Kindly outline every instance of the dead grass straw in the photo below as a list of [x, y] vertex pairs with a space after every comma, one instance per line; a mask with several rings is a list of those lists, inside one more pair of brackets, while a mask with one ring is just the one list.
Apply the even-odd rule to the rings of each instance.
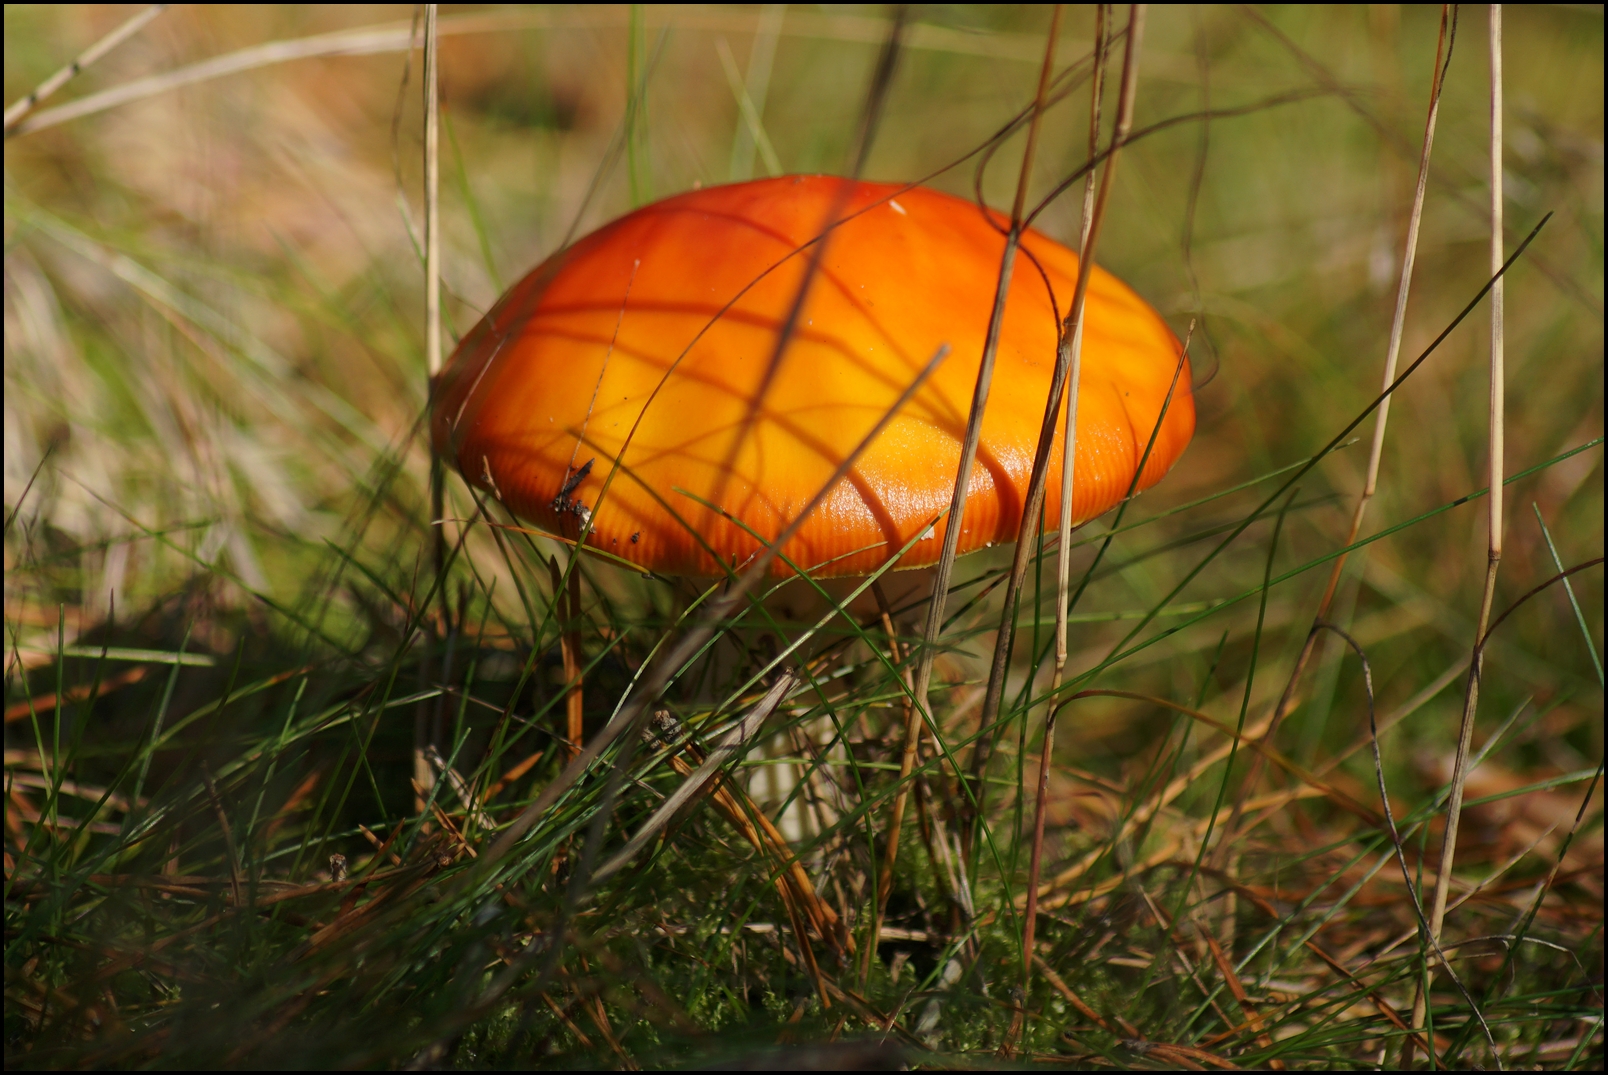
[[[1474, 651], [1467, 676], [1464, 702], [1455, 751], [1440, 858], [1428, 921], [1429, 945], [1440, 950], [1462, 810], [1483, 662], [1483, 643], [1488, 627], [1502, 553], [1505, 386], [1503, 346], [1503, 306], [1504, 282], [1498, 277], [1490, 292], [1488, 463], [1490, 496], [1487, 506], [1488, 559], [1476, 629]], [[1490, 102], [1490, 257], [1494, 273], [1504, 262], [1503, 201], [1502, 5], [1492, 4], [1489, 13]], [[1413, 1026], [1420, 1029], [1427, 1012], [1427, 980], [1437, 967], [1433, 962], [1420, 978], [1414, 1002]], [[1410, 1046], [1404, 1048], [1404, 1064], [1410, 1060]]]
[[[1400, 1061], [1490, 1065], [1488, 1026], [1502, 1066], [1591, 1067], [1600, 1049], [1600, 698], [1598, 593], [1570, 580], [1600, 563], [1600, 372], [1589, 361], [1602, 327], [1527, 270], [1513, 279], [1512, 472], [1498, 474], [1545, 522], [1505, 543], [1505, 579], [1545, 579], [1470, 637], [1474, 570], [1447, 542], [1477, 523], [1486, 480], [1448, 433], [1486, 420], [1485, 401], [1420, 385], [1395, 416], [1369, 515], [1343, 545], [1357, 493], [1332, 494], [1351, 461], [1313, 444], [1424, 373], [1479, 379], [1483, 342], [1444, 333], [1376, 398], [1355, 401], [1344, 357], [1389, 319], [1407, 214], [1379, 206], [1381, 154], [1423, 160], [1395, 57], [1432, 57], [1437, 12], [1336, 9], [1151, 9], [1142, 107], [1161, 118], [1120, 141], [1125, 210], [1105, 217], [1100, 249], [1165, 316], [1210, 317], [1222, 372], [1195, 393], [1206, 421], [1178, 472], [1087, 545], [1113, 561], [1073, 587], [1042, 553], [1021, 587], [1013, 690], [1000, 700], [983, 811], [969, 815], [970, 759], [1012, 556], [1003, 547], [956, 566], [925, 709], [914, 702], [921, 621], [875, 579], [792, 623], [752, 577], [735, 600], [578, 556], [519, 525], [474, 526], [492, 502], [476, 497], [438, 571], [417, 444], [425, 354], [414, 261], [426, 266], [425, 228], [393, 203], [418, 183], [412, 83], [393, 85], [404, 56], [286, 65], [7, 143], [7, 726], [5, 799], [8, 1061], [15, 1066], [754, 1066], [777, 1050], [848, 1067], [884, 1038], [907, 1063], [972, 1067], [996, 1057], [1079, 1066], [1300, 1069]], [[438, 79], [459, 181], [437, 203], [442, 318], [477, 316], [513, 270], [629, 205], [631, 187], [664, 193], [758, 164], [762, 131], [781, 170], [863, 162], [865, 82], [890, 21], [774, 8], [739, 15], [675, 9], [474, 14], [482, 36], [441, 49]], [[1094, 204], [1053, 203], [1096, 180], [1116, 139], [1085, 149], [1080, 101], [1094, 58], [1080, 56], [1034, 92], [1051, 42], [991, 9], [936, 37], [950, 52], [909, 57], [871, 167], [962, 190], [942, 161], [977, 161], [1039, 120], [1035, 156], [1053, 207], [1037, 225], [1085, 250]], [[1578, 249], [1601, 209], [1570, 204], [1570, 143], [1599, 113], [1539, 80], [1533, 57], [1601, 72], [1564, 9], [1515, 9], [1505, 58], [1512, 97], [1536, 93], [1554, 129], [1513, 112], [1508, 169], [1567, 221], [1543, 245], [1589, 289], [1597, 263]], [[8, 49], [21, 95], [124, 15], [9, 8]], [[1461, 681], [1501, 630], [1478, 702], [1508, 716], [1469, 750], [1457, 860], [1437, 870]], [[1456, 310], [1485, 280], [1426, 200], [1410, 306]], [[1428, 185], [1456, 218], [1470, 199], [1447, 147], [1486, 137], [1486, 102], [1447, 84]], [[155, 25], [176, 66], [266, 29], [258, 16], [185, 7]], [[1337, 557], [1384, 542], [1347, 567], [1311, 659], [1284, 731], [1271, 738], [1279, 697]], [[271, 43], [226, 58], [421, 42], [406, 25]], [[149, 411], [50, 433], [50, 416], [115, 391]], [[1014, 65], [1015, 104], [922, 93]], [[1348, 86], [1289, 50], [1299, 40], [1348, 73], [1371, 68], [1376, 88]], [[294, 8], [265, 32], [338, 28], [349, 15]], [[1021, 177], [978, 170], [979, 199], [1006, 209]], [[629, 26], [671, 27], [623, 79]], [[1456, 865], [1439, 945], [1430, 940], [1430, 892]], [[308, 511], [264, 521], [274, 474]], [[764, 26], [779, 40], [767, 103], [759, 63]], [[233, 557], [241, 538], [263, 549], [265, 583]], [[433, 784], [408, 787], [415, 744], [426, 743]], [[252, 218], [190, 216], [190, 195]], [[57, 188], [74, 169], [97, 180], [80, 198]], [[353, 119], [321, 106], [344, 96], [373, 106]], [[389, 158], [383, 112], [407, 105]], [[1237, 788], [1243, 810], [1228, 842], [1218, 836]], [[1156, 47], [1195, 31], [1195, 57]], [[1027, 720], [1048, 709], [1036, 758]], [[1067, 654], [1067, 610], [1086, 647]], [[1095, 21], [1068, 6], [1060, 31]], [[238, 452], [259, 440], [285, 463]]]
[[[1067, 622], [1072, 550], [1071, 541], [1078, 404], [1081, 375], [1084, 288], [1080, 281], [1091, 273], [1095, 216], [1096, 171], [1091, 168], [1086, 177], [1080, 213], [1078, 254], [1080, 283], [1062, 330], [1069, 361], [1064, 424], [1064, 444], [1058, 538], [1055, 632], [1055, 659], [1051, 687], [1052, 696], [1060, 688], [1068, 654]], [[1041, 875], [1049, 773], [1053, 759], [1056, 719], [1064, 703], [1051, 705], [1046, 714], [1035, 798], [1023, 933], [1023, 997], [1030, 997], [1035, 954], [1038, 889]], [[1111, 7], [1103, 4], [1097, 7], [1094, 63], [1091, 81], [1087, 151], [1091, 162], [1098, 153]], [[1114, 151], [1107, 163], [1107, 179], [1111, 176]], [[1113, 150], [1119, 137], [1113, 134]]]
[[1115, 166], [1121, 149], [1131, 130], [1138, 73], [1138, 51], [1143, 39], [1145, 5], [1131, 5], [1116, 126], [1091, 215], [1078, 278], [1067, 320], [1064, 325], [1026, 496], [1011, 568], [1006, 581], [1002, 614], [980, 718], [981, 733], [973, 753], [972, 773], [978, 800], [977, 812], [982, 813], [984, 796], [982, 780], [989, 758], [1012, 652], [1017, 601], [1031, 559], [1035, 555], [1054, 433], [1059, 418], [1070, 365], [1072, 339], [1081, 333], [1086, 293], [1096, 246], [1112, 188]]
[[[1395, 379], [1418, 249], [1439, 108], [1455, 40], [1457, 15], [1450, 5], [1443, 5], [1428, 111], [1419, 156], [1417, 177], [1410, 207], [1382, 381], [1382, 391], [1388, 390]], [[1267, 733], [1271, 738], [1301, 700], [1300, 687], [1304, 674], [1323, 639], [1321, 625], [1327, 622], [1348, 556], [1343, 554], [1335, 559], [1308, 633], [1274, 711]], [[1386, 396], [1377, 410], [1364, 483], [1356, 501], [1344, 546], [1352, 545], [1360, 534], [1369, 503], [1376, 496], [1390, 409], [1390, 396]], [[1252, 792], [1262, 773], [1260, 762], [1254, 762], [1242, 786], [1240, 800]], [[1238, 806], [1224, 837], [1231, 837], [1239, 825]]]
[[7, 137], [33, 110], [66, 84], [111, 51], [135, 35], [170, 6], [166, 4], [153, 4], [136, 14], [87, 49], [25, 96], [6, 108], [3, 120], [3, 129]]
[[[424, 68], [423, 72], [424, 126], [423, 166], [424, 178], [424, 339], [429, 393], [433, 395], [435, 383], [442, 366], [441, 321], [439, 186], [439, 124], [438, 5], [426, 4], [424, 8]], [[434, 577], [444, 608], [449, 599], [445, 588], [446, 546], [444, 511], [444, 469], [442, 461], [432, 453], [429, 465], [429, 539]], [[440, 749], [428, 718], [423, 715], [421, 701], [421, 715], [417, 722], [413, 766], [416, 789], [430, 789], [435, 775], [425, 755], [428, 748]], [[443, 627], [450, 622], [450, 611], [442, 617]], [[416, 802], [416, 808], [423, 811], [422, 797]], [[423, 796], [427, 791], [419, 790], [416, 795]]]
[[923, 720], [932, 721], [929, 693], [938, 640], [945, 623], [945, 611], [960, 534], [964, 528], [965, 506], [980, 438], [982, 420], [989, 396], [1004, 312], [1019, 246], [1033, 164], [1045, 104], [1043, 81], [1028, 118], [1027, 135], [988, 326], [971, 404], [969, 408], [954, 488], [945, 521], [943, 544], [933, 571], [927, 614], [916, 659], [913, 696]]

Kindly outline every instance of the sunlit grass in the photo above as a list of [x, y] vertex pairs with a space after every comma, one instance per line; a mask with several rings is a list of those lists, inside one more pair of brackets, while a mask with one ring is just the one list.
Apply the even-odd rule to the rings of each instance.
[[[449, 490], [451, 567], [438, 589], [430, 563], [419, 220], [419, 58], [393, 50], [260, 64], [6, 141], [6, 1024], [8, 1065], [690, 1065], [783, 1049], [838, 1049], [837, 1062], [982, 1063], [1009, 1041], [1022, 977], [1022, 913], [1053, 628], [1055, 550], [1047, 540], [1017, 608], [1016, 661], [997, 728], [977, 726], [1009, 550], [960, 560], [880, 949], [864, 952], [903, 746], [904, 667], [868, 599], [840, 616], [751, 605], [669, 684], [652, 735], [624, 737], [493, 862], [497, 838], [565, 765], [562, 578], [581, 573], [585, 731], [592, 735], [704, 611], [714, 591], [688, 580], [650, 578], [485, 519], [458, 483]], [[1091, 693], [1063, 709], [1056, 741], [1034, 975], [1016, 1058], [1120, 1066], [1389, 1066], [1427, 959], [1377, 791], [1368, 713], [1414, 886], [1430, 886], [1485, 562], [1483, 309], [1447, 338], [1396, 397], [1378, 495], [1330, 613], [1369, 660], [1332, 639], [1274, 742], [1256, 751], [1344, 540], [1368, 444], [1343, 445], [1269, 501], [1377, 392], [1434, 51], [1438, 11], [1299, 7], [1255, 17], [1237, 9], [1152, 9], [1135, 125], [1294, 95], [1286, 102], [1164, 130], [1125, 149], [1100, 258], [1195, 339], [1200, 423], [1194, 444], [1163, 484], [1076, 535], [1075, 583], [1110, 539], [1074, 612], [1069, 676]], [[445, 311], [454, 337], [555, 246], [653, 197], [766, 171], [843, 171], [885, 21], [876, 11], [569, 8], [443, 14]], [[1508, 1066], [1601, 1067], [1601, 795], [1581, 811], [1603, 755], [1599, 567], [1524, 602], [1489, 647], [1446, 943]], [[1507, 20], [1511, 250], [1548, 211], [1557, 214], [1508, 276], [1508, 542], [1494, 612], [1602, 550], [1602, 18], [1596, 10], [1511, 8]], [[917, 11], [866, 174], [877, 181], [925, 177], [974, 151], [1032, 99], [1046, 12], [959, 8]], [[1464, 17], [1447, 79], [1403, 359], [1420, 354], [1484, 285], [1484, 22]], [[232, 51], [382, 23], [405, 35], [411, 9], [194, 8], [170, 10], [44, 105], [48, 109]], [[6, 100], [16, 100], [124, 16], [86, 8], [6, 8]], [[622, 869], [588, 884], [774, 681], [766, 666], [792, 645], [796, 684], [754, 741]], [[1429, 1005], [1442, 1064], [1493, 1062], [1463, 995], [1436, 975]], [[1033, 186], [1040, 195], [1083, 161], [1085, 97], [1050, 111]], [[967, 828], [970, 758], [981, 734], [995, 741], [982, 824]], [[977, 181], [991, 204], [1009, 203], [1022, 139], [1011, 138]], [[431, 730], [449, 777], [411, 785], [415, 725]], [[1088, 54], [1093, 17], [1071, 8], [1059, 54], [1068, 65]], [[905, 655], [925, 612], [918, 589], [890, 610]], [[1064, 242], [1078, 227], [1073, 194], [1039, 220]], [[976, 157], [930, 182], [971, 197]], [[628, 87], [647, 79], [641, 110], [626, 125]]]

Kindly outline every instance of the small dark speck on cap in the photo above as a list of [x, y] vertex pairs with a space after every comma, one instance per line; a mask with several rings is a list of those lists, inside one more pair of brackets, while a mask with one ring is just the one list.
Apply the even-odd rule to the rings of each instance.
[[631, 543], [638, 543], [640, 536], [640, 531], [633, 533], [629, 539]]

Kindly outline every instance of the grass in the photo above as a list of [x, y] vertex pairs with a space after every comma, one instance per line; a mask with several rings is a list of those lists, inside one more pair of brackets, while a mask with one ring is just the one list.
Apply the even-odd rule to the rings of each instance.
[[[446, 576], [434, 579], [426, 444], [421, 59], [401, 52], [412, 9], [180, 8], [164, 12], [44, 102], [6, 144], [6, 1059], [8, 1066], [686, 1066], [790, 1060], [828, 1064], [1383, 1067], [1399, 1062], [1421, 985], [1436, 1065], [1602, 1067], [1602, 520], [1602, 13], [1590, 9], [1512, 7], [1506, 20], [1506, 253], [1554, 214], [1506, 275], [1506, 527], [1441, 945], [1457, 977], [1435, 969], [1413, 902], [1430, 905], [1486, 569], [1487, 305], [1478, 304], [1395, 393], [1376, 491], [1355, 541], [1346, 539], [1369, 462], [1365, 414], [1378, 391], [1436, 53], [1438, 11], [1378, 8], [1152, 9], [1139, 68], [1134, 130], [1195, 112], [1124, 147], [1098, 255], [1194, 340], [1200, 427], [1185, 458], [1158, 487], [1075, 535], [1067, 689], [1051, 697], [1058, 551], [1044, 540], [1028, 561], [998, 718], [979, 727], [1012, 555], [998, 549], [957, 560], [930, 689], [935, 721], [903, 783], [906, 676], [927, 608], [920, 594], [876, 612], [789, 623], [757, 603], [732, 608], [687, 662], [662, 664], [720, 595], [567, 553], [547, 538], [481, 524], [460, 482], [446, 483]], [[530, 264], [642, 200], [767, 169], [849, 171], [886, 20], [879, 12], [646, 7], [442, 13], [442, 321], [456, 339]], [[1008, 136], [979, 174], [974, 152], [1033, 101], [1049, 13], [1039, 9], [915, 8], [863, 172], [1012, 204], [1025, 131]], [[1488, 284], [1485, 22], [1464, 12], [1447, 71], [1403, 336], [1405, 370]], [[127, 17], [91, 8], [7, 7], [5, 100], [17, 101]], [[654, 722], [571, 772], [566, 656], [583, 674], [579, 713], [589, 743], [642, 682], [667, 675]], [[1030, 206], [1085, 162], [1088, 98], [1082, 89], [1047, 109], [1030, 179]], [[1060, 705], [1046, 794], [1041, 893], [1025, 996], [1023, 927], [1041, 741], [1050, 705]], [[1273, 736], [1264, 737], [1342, 553], [1328, 624]], [[910, 800], [874, 951], [877, 880], [900, 787]], [[139, 79], [237, 53], [236, 73], [133, 93]], [[1093, 13], [1066, 10], [1057, 68], [1089, 55]], [[1082, 186], [1075, 183], [1036, 223], [1075, 242]], [[102, 94], [135, 99], [51, 125], [51, 109]], [[440, 747], [423, 783], [413, 765], [416, 726]], [[973, 758], [988, 742], [982, 815], [971, 817]], [[689, 804], [654, 816], [713, 757]]]

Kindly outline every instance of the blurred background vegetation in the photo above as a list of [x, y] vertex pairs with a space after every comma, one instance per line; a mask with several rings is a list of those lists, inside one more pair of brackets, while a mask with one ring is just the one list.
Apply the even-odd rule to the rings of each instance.
[[[940, 836], [907, 837], [879, 960], [828, 968], [852, 1000], [811, 980], [774, 884], [776, 857], [706, 805], [568, 922], [572, 846], [601, 817], [612, 848], [679, 778], [646, 747], [623, 789], [599, 772], [538, 827], [516, 870], [474, 872], [479, 808], [441, 792], [438, 818], [418, 816], [408, 775], [415, 707], [432, 704], [472, 788], [504, 824], [558, 772], [550, 731], [564, 682], [545, 538], [504, 547], [481, 527], [453, 568], [449, 616], [424, 615], [429, 585], [421, 255], [421, 53], [408, 51], [412, 7], [176, 6], [68, 85], [7, 137], [5, 163], [6, 1056], [9, 1063], [691, 1063], [785, 1040], [960, 1060], [1008, 1041], [1021, 973], [1019, 904], [1043, 710], [1032, 691], [1045, 628], [1023, 637], [989, 822], [998, 854], [955, 883]], [[1099, 257], [1184, 332], [1196, 318], [1198, 434], [1181, 463], [1133, 509], [1078, 609], [1071, 668], [1092, 668], [1274, 485], [1237, 488], [1320, 450], [1378, 391], [1440, 22], [1438, 7], [1152, 8], [1141, 61], [1136, 126], [1211, 108], [1240, 114], [1170, 127], [1126, 149]], [[1062, 985], [1035, 984], [1020, 1055], [1107, 1063], [1380, 1064], [1398, 1046], [1420, 955], [1399, 871], [1374, 870], [1379, 833], [1319, 794], [1262, 815], [1185, 882], [1225, 776], [1221, 734], [1156, 706], [1105, 697], [1069, 710], [1058, 736], [1046, 876], [1094, 855], [1050, 902], [1039, 953]], [[669, 193], [775, 172], [843, 172], [888, 15], [871, 7], [444, 7], [440, 21], [445, 325], [461, 336], [508, 285], [570, 238]], [[1460, 877], [1457, 938], [1510, 937], [1535, 903], [1534, 943], [1472, 942], [1458, 959], [1509, 1063], [1601, 1066], [1601, 797], [1575, 819], [1602, 754], [1602, 578], [1584, 574], [1523, 604], [1489, 649]], [[1508, 474], [1508, 531], [1495, 609], [1602, 549], [1603, 21], [1599, 6], [1511, 6], [1506, 39], [1508, 249], [1549, 212], [1556, 215], [1507, 278]], [[1486, 564], [1484, 499], [1435, 512], [1485, 486], [1486, 322], [1482, 307], [1397, 394], [1368, 533], [1411, 523], [1349, 560], [1333, 615], [1369, 656], [1377, 712], [1402, 717], [1381, 740], [1397, 820], [1429, 810], [1446, 781]], [[825, 687], [787, 707], [781, 748], [744, 764], [794, 775], [747, 784], [860, 943], [896, 756], [898, 686], [863, 630], [812, 642]], [[865, 177], [916, 182], [1008, 207], [1023, 139], [1016, 133], [979, 174], [974, 153], [1031, 100], [1050, 12], [1045, 7], [916, 6]], [[1100, 683], [1255, 724], [1282, 692], [1329, 572], [1323, 561], [1253, 599], [1156, 621], [1184, 627], [1103, 673]], [[1486, 9], [1463, 10], [1441, 109], [1403, 355], [1418, 355], [1487, 280]], [[1207, 608], [1337, 552], [1367, 460], [1367, 425], [1304, 480], [1277, 536], [1259, 522], [1192, 581], [1177, 607]], [[693, 596], [586, 562], [587, 727], [597, 725]], [[1354, 800], [1378, 805], [1366, 736], [1368, 696], [1356, 658], [1327, 646], [1277, 747]], [[936, 715], [956, 751], [969, 752], [1008, 550], [966, 559]], [[7, 5], [4, 97], [14, 102], [137, 8]], [[1082, 89], [1047, 115], [1032, 188], [1040, 196], [1085, 159], [1087, 95]], [[1464, 1063], [1490, 1060], [1452, 983], [1436, 978], [1431, 1006]], [[1249, 996], [1196, 936], [1177, 942], [1154, 903], [1210, 924]], [[1090, 52], [1093, 9], [1071, 7], [1062, 22], [1061, 65]], [[689, 687], [666, 701], [695, 727], [734, 682]], [[338, 852], [359, 872], [397, 870], [365, 903], [325, 866]], [[1074, 238], [1079, 200], [1063, 195], [1037, 221], [1055, 239]], [[953, 774], [929, 753], [920, 793], [940, 818]], [[1438, 822], [1414, 829], [1427, 873], [1439, 845]], [[1350, 979], [1300, 948], [1317, 930]], [[1192, 780], [1149, 814], [1139, 808], [1180, 773]]]

